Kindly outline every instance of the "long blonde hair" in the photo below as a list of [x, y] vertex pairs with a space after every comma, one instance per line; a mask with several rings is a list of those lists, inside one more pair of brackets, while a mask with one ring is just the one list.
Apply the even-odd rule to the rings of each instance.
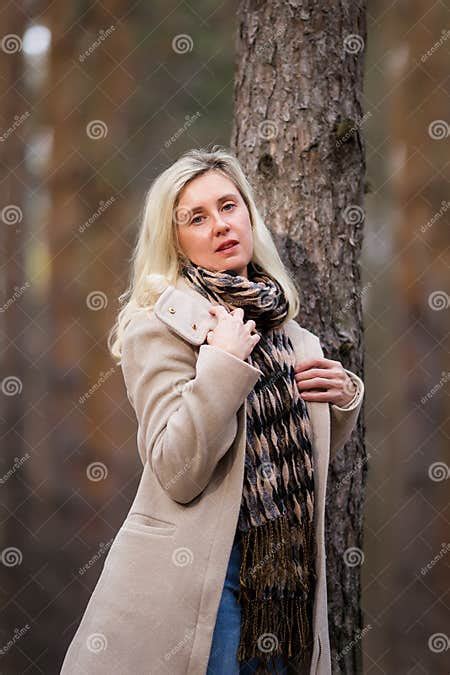
[[120, 362], [124, 331], [133, 313], [142, 309], [152, 308], [164, 288], [175, 284], [181, 272], [182, 263], [186, 260], [179, 245], [174, 215], [182, 189], [193, 179], [209, 170], [217, 170], [231, 180], [239, 191], [249, 211], [253, 234], [253, 261], [261, 265], [266, 272], [275, 277], [282, 287], [289, 302], [289, 312], [286, 320], [297, 316], [299, 305], [299, 294], [280, 257], [270, 233], [257, 209], [252, 188], [245, 176], [237, 158], [223, 147], [216, 145], [210, 149], [193, 149], [185, 153], [154, 180], [146, 195], [142, 220], [137, 242], [131, 258], [131, 279], [129, 287], [118, 299], [122, 307], [108, 336], [107, 344], [111, 355]]

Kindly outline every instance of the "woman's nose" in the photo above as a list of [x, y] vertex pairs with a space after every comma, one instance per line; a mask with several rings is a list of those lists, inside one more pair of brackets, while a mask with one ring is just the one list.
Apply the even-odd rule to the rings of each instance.
[[216, 214], [218, 215], [214, 218], [214, 227], [217, 231], [221, 231], [229, 229], [229, 227], [228, 223], [224, 220], [220, 214]]

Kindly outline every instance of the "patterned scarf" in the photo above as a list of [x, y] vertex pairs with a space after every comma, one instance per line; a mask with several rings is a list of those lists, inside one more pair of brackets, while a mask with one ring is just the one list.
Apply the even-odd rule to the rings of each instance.
[[308, 673], [313, 642], [312, 615], [316, 577], [314, 568], [315, 546], [313, 521], [314, 505], [314, 484], [310, 421], [306, 406], [298, 391], [294, 376], [295, 355], [292, 343], [281, 325], [286, 318], [289, 305], [281, 285], [257, 263], [250, 262], [247, 267], [248, 279], [232, 271], [211, 271], [190, 261], [182, 265], [182, 274], [198, 291], [213, 303], [225, 306], [228, 311], [240, 306], [244, 311], [243, 321], [253, 319], [261, 337], [246, 360], [249, 364], [259, 368], [263, 374], [247, 398], [247, 436], [243, 490], [238, 523], [242, 554], [240, 573], [241, 635], [238, 653], [239, 662], [257, 657], [258, 673], [270, 673], [269, 664], [276, 668], [275, 656], [280, 654], [289, 659], [296, 673]]

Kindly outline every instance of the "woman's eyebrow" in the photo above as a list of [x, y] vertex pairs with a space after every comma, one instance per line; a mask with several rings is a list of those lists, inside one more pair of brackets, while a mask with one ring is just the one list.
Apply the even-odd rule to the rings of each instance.
[[[222, 196], [217, 199], [217, 203], [219, 203], [227, 199], [233, 198], [232, 199], [238, 200], [238, 196], [234, 193], [229, 193]], [[195, 213], [203, 209], [203, 205], [200, 205], [190, 209], [192, 213]]]

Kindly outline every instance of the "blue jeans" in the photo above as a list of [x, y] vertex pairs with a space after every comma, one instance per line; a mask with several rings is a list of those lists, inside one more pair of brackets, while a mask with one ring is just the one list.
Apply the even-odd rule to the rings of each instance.
[[[258, 663], [256, 657], [244, 662], [238, 662], [237, 654], [240, 638], [241, 607], [237, 600], [239, 587], [239, 575], [241, 559], [240, 542], [237, 531], [231, 552], [214, 630], [207, 671], [207, 675], [250, 675], [256, 671]], [[287, 668], [281, 656], [276, 656], [277, 674], [282, 675], [287, 675]]]

